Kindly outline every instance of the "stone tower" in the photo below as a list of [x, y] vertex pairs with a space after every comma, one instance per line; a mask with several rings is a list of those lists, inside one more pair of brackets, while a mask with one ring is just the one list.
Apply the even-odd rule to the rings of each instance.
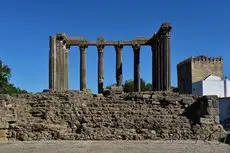
[[178, 87], [179, 93], [187, 94], [191, 94], [192, 92], [192, 83], [195, 82], [203, 80], [208, 76], [211, 75], [220, 76], [218, 77], [223, 77], [223, 61], [221, 57], [215, 57], [215, 58], [203, 56], [199, 56], [195, 57], [191, 57], [181, 62], [177, 65]]

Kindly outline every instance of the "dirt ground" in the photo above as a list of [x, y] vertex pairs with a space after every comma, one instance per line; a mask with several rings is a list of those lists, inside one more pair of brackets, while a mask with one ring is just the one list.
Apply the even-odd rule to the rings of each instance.
[[166, 141], [27, 141], [23, 142], [15, 141], [6, 141], [4, 142], [0, 142], [0, 153], [230, 153], [230, 145], [222, 144], [217, 143], [219, 142], [212, 142], [209, 144], [199, 140], [196, 144], [194, 141], [172, 141], [174, 142]]

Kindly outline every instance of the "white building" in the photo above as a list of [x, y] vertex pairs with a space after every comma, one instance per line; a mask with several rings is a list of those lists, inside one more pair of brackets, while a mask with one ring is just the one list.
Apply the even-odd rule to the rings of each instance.
[[221, 77], [211, 75], [201, 81], [195, 82], [192, 85], [192, 93], [198, 95], [204, 96], [205, 95], [217, 95], [219, 97], [230, 97], [230, 82], [227, 78], [224, 80], [221, 79]]
[[224, 126], [224, 121], [228, 118], [230, 118], [230, 82], [227, 78], [224, 80], [221, 79], [221, 77], [211, 75], [201, 81], [196, 82], [192, 84], [192, 93], [194, 94], [203, 96], [208, 95], [217, 95], [219, 98], [219, 107], [220, 117], [220, 121]]

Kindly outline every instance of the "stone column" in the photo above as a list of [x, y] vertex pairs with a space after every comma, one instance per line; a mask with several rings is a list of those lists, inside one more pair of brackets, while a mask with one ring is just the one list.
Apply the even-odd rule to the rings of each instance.
[[54, 90], [56, 89], [56, 72], [57, 74], [56, 67], [56, 38], [52, 36], [50, 36], [50, 44], [49, 59], [49, 89]]
[[67, 83], [68, 65], [68, 50], [67, 45], [65, 40], [64, 40], [59, 43], [61, 43], [60, 56], [60, 64], [59, 62], [60, 66], [59, 64], [60, 68], [60, 90], [67, 90], [68, 82]]
[[86, 51], [87, 45], [81, 45], [80, 47], [79, 45], [80, 53], [80, 89], [82, 92], [85, 88], [86, 90]]
[[156, 39], [158, 39], [157, 42], [157, 91], [160, 91], [161, 75], [160, 77], [161, 69], [161, 68], [160, 63], [161, 65], [160, 60], [161, 60], [160, 57], [160, 42], [158, 38]]
[[163, 37], [161, 36], [159, 37], [160, 41], [160, 91], [162, 91], [164, 87], [164, 77], [165, 79], [164, 73], [165, 69], [164, 71], [164, 48]]
[[115, 45], [116, 55], [116, 78], [117, 86], [122, 86], [122, 51], [123, 45], [117, 44], [119, 45]]
[[170, 55], [170, 29], [172, 28], [168, 27], [163, 31], [162, 42], [163, 46], [164, 60], [164, 64], [163, 62], [164, 68], [164, 78], [163, 82], [164, 82], [163, 90], [169, 90], [171, 87], [171, 72]]
[[70, 45], [66, 44], [64, 48], [63, 47], [64, 55], [64, 90], [68, 90], [68, 61], [69, 51]]
[[151, 47], [152, 51], [152, 91], [155, 91], [156, 89], [156, 46], [154, 43]]
[[99, 45], [97, 46], [98, 52], [98, 93], [103, 93], [103, 89], [104, 77], [104, 45]]
[[139, 92], [141, 91], [140, 78], [140, 46], [139, 44], [135, 44], [133, 45], [132, 45], [134, 53], [134, 92]]
[[61, 66], [62, 68], [61, 58], [62, 46], [60, 41], [57, 36], [56, 41], [56, 72], [57, 70], [56, 78], [57, 76], [56, 85], [56, 89], [54, 90], [58, 91], [61, 91]]

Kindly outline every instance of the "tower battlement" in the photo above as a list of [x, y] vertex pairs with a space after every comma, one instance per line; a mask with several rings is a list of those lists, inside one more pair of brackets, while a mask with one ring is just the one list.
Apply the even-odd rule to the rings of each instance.
[[201, 62], [205, 63], [203, 64], [210, 63], [223, 63], [223, 58], [221, 57], [211, 57], [200, 55], [202, 56], [198, 56], [194, 57], [192, 56], [181, 62], [177, 64], [178, 67], [187, 63], [193, 62], [194, 64], [198, 62], [200, 63]]
[[200, 56], [196, 56], [198, 57], [193, 57], [192, 60], [194, 62], [198, 62], [196, 61], [203, 62], [223, 62], [223, 61], [222, 57], [214, 57]]

